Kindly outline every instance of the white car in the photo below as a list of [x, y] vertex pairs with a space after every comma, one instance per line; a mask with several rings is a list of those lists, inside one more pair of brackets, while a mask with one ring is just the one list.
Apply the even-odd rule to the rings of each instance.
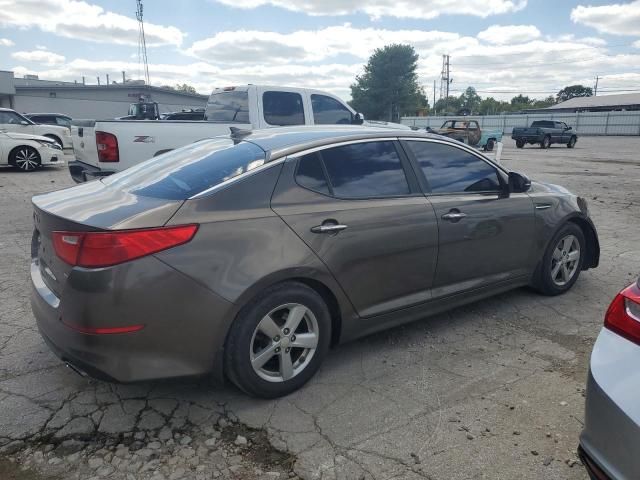
[[[64, 126], [45, 124], [37, 124], [28, 118], [11, 109], [4, 108], [0, 108], [0, 132], [17, 133], [45, 136], [57, 142], [62, 148], [63, 152], [71, 157], [73, 157], [73, 144], [69, 128]], [[73, 158], [66, 158], [69, 160]]]
[[62, 149], [58, 143], [48, 137], [34, 135], [15, 133], [8, 133], [0, 132], [0, 165], [11, 165], [24, 171], [33, 171], [43, 165], [61, 165], [65, 163]]

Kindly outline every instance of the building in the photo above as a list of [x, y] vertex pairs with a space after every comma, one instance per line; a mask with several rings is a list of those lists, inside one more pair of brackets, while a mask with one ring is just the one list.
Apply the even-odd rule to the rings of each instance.
[[640, 93], [631, 93], [629, 94], [606, 95], [586, 97], [575, 97], [568, 100], [546, 108], [524, 110], [525, 113], [565, 113], [588, 112], [630, 111], [640, 111]]
[[21, 113], [33, 113], [37, 112], [60, 113], [76, 118], [108, 119], [127, 115], [130, 103], [136, 103], [142, 96], [146, 101], [157, 102], [161, 113], [177, 111], [192, 108], [205, 108], [208, 97], [206, 95], [194, 94], [146, 85], [142, 82], [113, 83], [100, 85], [96, 84], [89, 85], [79, 82], [69, 82], [41, 80], [36, 77], [15, 78], [13, 72], [0, 70], [0, 107], [11, 108]]

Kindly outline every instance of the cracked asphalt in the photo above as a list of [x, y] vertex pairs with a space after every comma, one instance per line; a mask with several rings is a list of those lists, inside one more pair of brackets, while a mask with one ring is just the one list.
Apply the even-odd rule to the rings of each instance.
[[559, 145], [545, 151], [531, 146], [520, 151], [506, 138], [502, 164], [538, 180], [561, 184], [587, 198], [601, 239], [600, 268], [583, 273], [572, 291], [560, 297], [544, 297], [524, 288], [335, 348], [315, 378], [304, 389], [278, 401], [251, 400], [230, 386], [216, 388], [199, 379], [126, 385], [116, 385], [85, 380], [64, 367], [40, 339], [30, 308], [28, 271], [32, 227], [30, 198], [32, 194], [72, 185], [66, 169], [47, 169], [30, 174], [0, 169], [0, 200], [3, 229], [0, 234], [0, 472], [8, 478], [151, 478], [155, 479], [260, 478], [349, 479], [587, 479], [575, 453], [583, 418], [584, 388], [589, 354], [610, 299], [640, 273], [640, 138], [634, 137], [581, 138], [573, 151]]

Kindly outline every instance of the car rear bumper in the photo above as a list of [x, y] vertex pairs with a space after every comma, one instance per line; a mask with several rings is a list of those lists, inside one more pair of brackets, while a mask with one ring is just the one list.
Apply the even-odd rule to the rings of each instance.
[[630, 480], [640, 478], [640, 403], [637, 398], [640, 387], [640, 380], [637, 367], [640, 363], [640, 347], [606, 329], [602, 329], [591, 356], [591, 366], [587, 383], [585, 411], [585, 427], [580, 438], [580, 445], [585, 464], [593, 479]]
[[[93, 271], [74, 268], [69, 275], [61, 299], [47, 286], [38, 262], [33, 260], [31, 267], [31, 304], [40, 334], [56, 355], [75, 369], [98, 379], [121, 382], [130, 382], [163, 378], [213, 374], [216, 379], [222, 379], [222, 352], [233, 304], [222, 299], [153, 257], [147, 257], [123, 266]], [[75, 327], [131, 325], [143, 324], [144, 328], [135, 332], [120, 334], [91, 334], [79, 332]]]
[[77, 183], [81, 183], [113, 174], [116, 171], [103, 170], [97, 167], [75, 160], [68, 162], [68, 166], [71, 177]]

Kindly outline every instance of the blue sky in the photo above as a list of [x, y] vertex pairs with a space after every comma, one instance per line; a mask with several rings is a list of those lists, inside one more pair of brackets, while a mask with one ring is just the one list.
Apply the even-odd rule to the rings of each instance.
[[[419, 78], [431, 98], [433, 80], [439, 77], [442, 54], [450, 54], [454, 93], [473, 84], [483, 97], [509, 98], [519, 92], [542, 98], [571, 83], [593, 84], [595, 75], [601, 75], [600, 92], [618, 93], [640, 89], [640, 0], [621, 2], [608, 1], [530, 0], [425, 0], [419, 1], [399, 0], [145, 0], [145, 13], [151, 81], [155, 85], [189, 83], [205, 94], [215, 86], [246, 83], [281, 84], [325, 89], [349, 99], [349, 87], [374, 48], [391, 43], [411, 43], [420, 55]], [[128, 78], [139, 78], [135, 0], [0, 0], [0, 69], [15, 71], [17, 77], [30, 72], [48, 80], [80, 80], [83, 74], [91, 84], [109, 73], [112, 80], [121, 80], [120, 70], [126, 70]]]

